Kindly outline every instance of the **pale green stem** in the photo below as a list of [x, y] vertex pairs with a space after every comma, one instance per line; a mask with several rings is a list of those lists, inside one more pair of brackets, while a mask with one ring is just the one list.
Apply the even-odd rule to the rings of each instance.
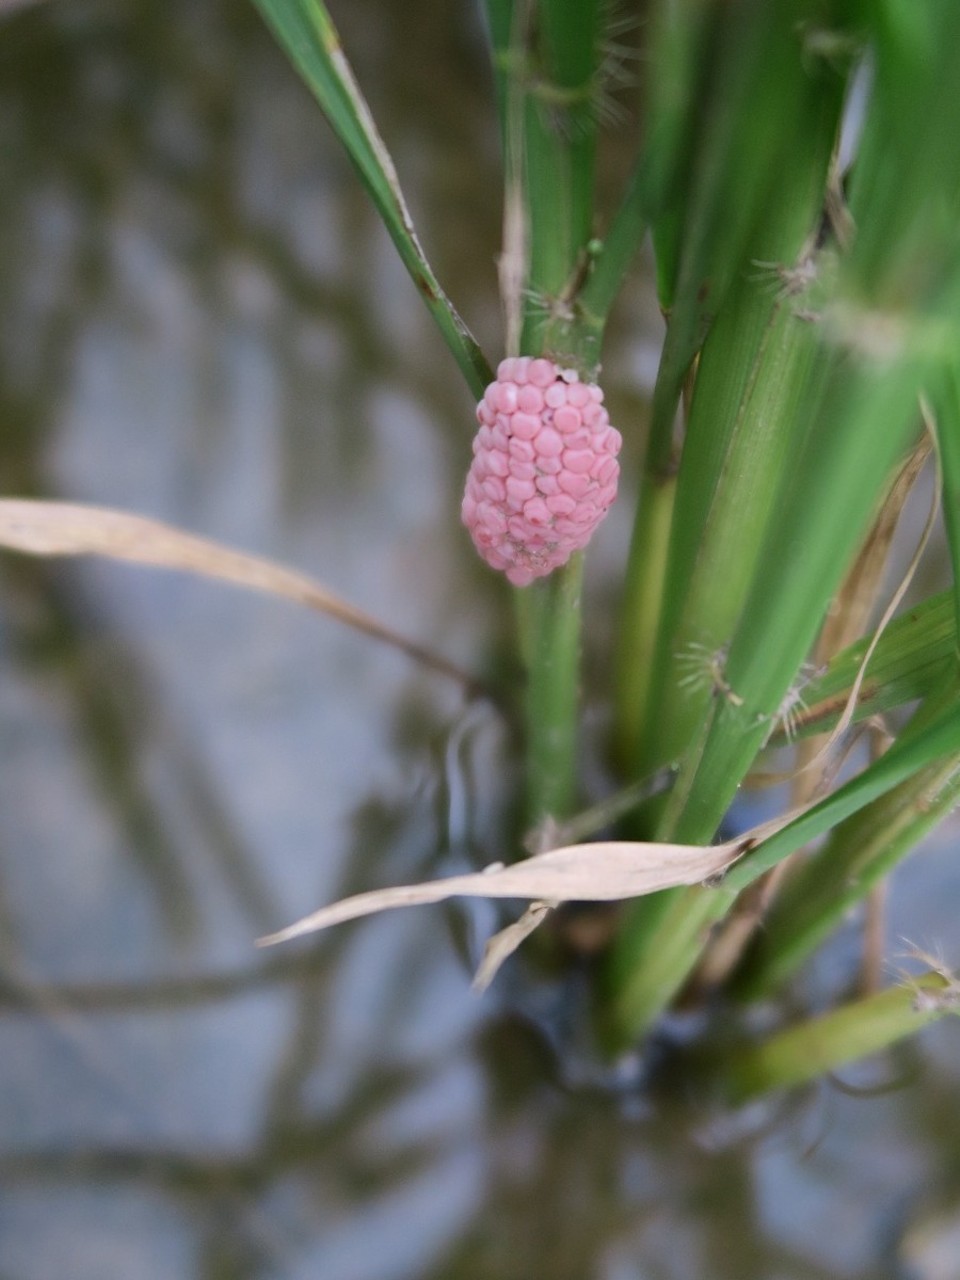
[[742, 1103], [775, 1089], [792, 1087], [813, 1081], [870, 1054], [881, 1051], [946, 1014], [960, 1012], [960, 991], [956, 983], [941, 973], [931, 971], [905, 984], [847, 1005], [775, 1035], [762, 1044], [735, 1052], [720, 1068], [721, 1078], [725, 1078], [733, 1101]]
[[566, 818], [576, 805], [576, 765], [581, 617], [580, 602], [583, 556], [577, 553], [562, 569], [518, 592], [528, 676], [527, 703], [527, 771], [528, 821], [533, 826], [548, 818]]

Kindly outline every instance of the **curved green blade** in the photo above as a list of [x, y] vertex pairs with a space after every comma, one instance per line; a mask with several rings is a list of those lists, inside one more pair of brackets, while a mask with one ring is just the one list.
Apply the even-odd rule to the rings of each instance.
[[322, 0], [252, 0], [319, 103], [330, 124], [345, 147], [400, 254], [402, 260], [477, 400], [493, 376], [488, 364], [472, 334], [440, 286], [421, 247], [391, 159], [342, 50], [336, 29]]

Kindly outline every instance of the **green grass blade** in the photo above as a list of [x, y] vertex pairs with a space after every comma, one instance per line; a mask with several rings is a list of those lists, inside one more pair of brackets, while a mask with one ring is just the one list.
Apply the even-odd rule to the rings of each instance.
[[941, 761], [960, 752], [960, 704], [953, 696], [946, 710], [918, 733], [902, 735], [880, 759], [747, 854], [727, 874], [723, 886], [725, 892], [737, 892], [791, 853], [829, 830], [935, 761]]
[[869, 893], [960, 801], [960, 756], [951, 756], [916, 773], [836, 827], [826, 843], [794, 870], [777, 896], [736, 983], [737, 993], [747, 999], [769, 994], [785, 981], [842, 922], [849, 911]]
[[631, 263], [638, 253], [648, 227], [652, 198], [647, 155], [641, 155], [635, 165], [624, 196], [602, 242], [593, 254], [588, 278], [576, 299], [576, 305], [582, 318], [581, 322], [594, 334], [598, 350], [609, 313], [622, 286]]
[[937, 439], [942, 471], [942, 501], [945, 525], [953, 572], [953, 597], [957, 634], [960, 634], [960, 366], [954, 363], [945, 376], [941, 393], [937, 401]]
[[685, 759], [661, 837], [697, 842], [711, 838], [756, 754], [776, 723], [779, 706], [813, 642], [821, 620], [866, 527], [884, 483], [911, 434], [916, 385], [908, 374], [884, 377], [879, 369], [863, 367], [850, 382], [846, 377], [826, 403], [820, 423], [779, 496], [776, 525], [770, 529], [722, 671], [723, 686], [714, 699], [701, 741]]
[[[817, 8], [803, 0], [788, 0], [772, 6], [764, 0], [747, 0], [731, 6], [708, 6], [709, 29], [699, 43], [701, 54], [688, 107], [694, 126], [671, 201], [664, 212], [670, 229], [667, 241], [678, 246], [673, 272], [660, 263], [658, 270], [668, 283], [669, 327], [654, 398], [651, 437], [654, 457], [664, 458], [683, 379], [734, 279], [752, 256], [747, 244], [758, 226], [764, 226], [785, 174], [796, 168], [794, 153], [799, 144], [805, 152], [805, 130], [811, 103], [821, 99], [828, 110], [843, 88], [845, 71], [841, 62], [829, 64], [804, 52], [802, 32]], [[696, 6], [681, 6], [692, 24], [702, 21]]]
[[[914, 47], [881, 47], [872, 113], [868, 119], [850, 207], [858, 230], [849, 258], [841, 263], [834, 292], [824, 300], [822, 326], [823, 358], [833, 366], [828, 393], [777, 501], [777, 518], [769, 532], [726, 664], [725, 680], [741, 702], [721, 698], [702, 757], [690, 770], [698, 775], [696, 808], [701, 816], [684, 815], [680, 830], [691, 827], [702, 835], [724, 806], [722, 775], [730, 776], [735, 759], [746, 760], [762, 734], [746, 730], [749, 719], [769, 722], [809, 647], [834, 589], [861, 536], [885, 478], [909, 438], [918, 391], [936, 375], [958, 335], [957, 304], [960, 287], [960, 169], [956, 149], [931, 136], [931, 121], [945, 122], [955, 106], [955, 45], [946, 37], [960, 34], [958, 12], [933, 6], [921, 21], [922, 68]], [[918, 185], [891, 184], [889, 173], [901, 160]], [[712, 768], [718, 789], [713, 802], [707, 780]], [[899, 118], [893, 130], [891, 113], [907, 113], [909, 121]], [[734, 739], [739, 739], [739, 756], [728, 755]], [[683, 801], [683, 779], [673, 797]], [[909, 221], [911, 234], [899, 235]]]
[[[864, 533], [891, 470], [913, 431], [918, 393], [937, 383], [960, 342], [960, 159], [949, 128], [956, 106], [956, 50], [960, 36], [960, 8], [935, 2], [921, 8], [890, 4], [867, 10], [876, 26], [876, 78], [849, 201], [857, 235], [814, 311], [819, 343], [817, 386], [826, 387], [810, 404], [811, 422], [793, 466], [780, 484], [771, 521], [726, 658], [718, 665], [707, 723], [688, 749], [656, 834], [657, 838], [695, 843], [710, 840], [763, 741], [775, 725], [779, 707], [811, 645], [838, 582]], [[659, 1012], [691, 971], [711, 920], [724, 911], [728, 893], [685, 892], [671, 894], [647, 933], [624, 942], [610, 964], [612, 1021], [622, 1020], [613, 1040], [629, 1038]], [[904, 755], [921, 741], [920, 736], [902, 745], [806, 819], [805, 839], [819, 822], [820, 833], [871, 799], [870, 785], [894, 786], [930, 760]], [[741, 887], [785, 854], [785, 845], [802, 833], [792, 827], [735, 866], [727, 878], [730, 889]], [[940, 740], [938, 754], [950, 754], [960, 743]], [[905, 772], [891, 780], [887, 771], [902, 763]]]
[[312, 92], [356, 168], [411, 277], [477, 400], [493, 375], [477, 343], [438, 282], [421, 248], [391, 159], [343, 53], [337, 32], [322, 0], [252, 0]]
[[695, 964], [712, 924], [726, 915], [739, 892], [783, 859], [847, 819], [930, 764], [960, 754], [960, 705], [951, 697], [949, 708], [921, 730], [898, 740], [882, 758], [745, 855], [727, 873], [719, 887], [676, 890], [641, 901], [648, 905], [647, 934], [627, 933], [607, 964], [598, 1019], [600, 1033], [610, 1051], [624, 1046], [640, 1027], [658, 1014], [678, 990]]
[[[592, 263], [591, 272], [577, 299], [587, 323], [597, 331], [598, 339], [626, 272], [643, 239], [651, 220], [662, 226], [669, 218], [676, 227], [679, 198], [675, 189], [688, 154], [695, 125], [698, 72], [703, 60], [709, 25], [705, 6], [659, 5], [651, 21], [652, 33], [646, 57], [653, 69], [645, 143], [634, 164], [621, 205], [614, 216]], [[671, 255], [669, 267], [660, 253], [657, 264], [672, 279], [676, 270], [675, 258]], [[672, 299], [661, 294], [667, 310]]]
[[[666, 583], [657, 657], [649, 682], [670, 697], [668, 671], [695, 560], [700, 559], [701, 584], [713, 588], [714, 606], [726, 620], [690, 617], [695, 642], [724, 644], [738, 611], [780, 473], [790, 462], [784, 410], [793, 412], [814, 338], [796, 318], [771, 264], [790, 271], [817, 223], [844, 91], [845, 71], [805, 58], [798, 25], [807, 12], [805, 5], [759, 6], [744, 2], [710, 31], [696, 95], [702, 125], [692, 139], [677, 195], [685, 212], [679, 224], [672, 208], [664, 213], [678, 246], [669, 325], [654, 397], [642, 495], [649, 501], [675, 471], [674, 417], [682, 383], [707, 332], [681, 464], [669, 567], [664, 575], [639, 529], [629, 559], [623, 621], [626, 662], [635, 643], [638, 652], [650, 621], [631, 610], [653, 594], [652, 572]], [[640, 772], [672, 755], [703, 711], [688, 698], [683, 718], [648, 700], [646, 716], [619, 705], [620, 738], [640, 719], [635, 768]], [[722, 594], [714, 567], [702, 561], [705, 546], [723, 566], [723, 583], [741, 570], [741, 585]], [[721, 526], [715, 535], [703, 533], [708, 515]], [[660, 728], [675, 726], [669, 740], [660, 744]], [[630, 689], [629, 675], [621, 673], [620, 688]], [[806, 423], [794, 410], [799, 430]]]
[[761, 1044], [734, 1052], [720, 1068], [721, 1077], [725, 1078], [733, 1101], [742, 1103], [775, 1089], [794, 1087], [818, 1079], [864, 1057], [887, 1048], [947, 1014], [960, 1011], [956, 984], [939, 972], [928, 972], [899, 986], [847, 1004], [831, 1012], [776, 1034]]
[[811, 374], [817, 343], [810, 325], [795, 316], [788, 300], [771, 302], [768, 283], [745, 280], [733, 290], [733, 305], [719, 316], [703, 350], [680, 470], [653, 683], [660, 693], [648, 716], [640, 764], [679, 759], [706, 715], [717, 687], [710, 669], [730, 644], [740, 618], [784, 475], [789, 474], [807, 429], [814, 392]]
[[[853, 718], [854, 723], [928, 696], [955, 665], [957, 642], [954, 594], [946, 591], [919, 603], [892, 621], [878, 643], [865, 673]], [[867, 635], [832, 658], [823, 671], [815, 674], [801, 689], [803, 702], [797, 709], [790, 736], [796, 739], [834, 729], [843, 713], [872, 637]], [[776, 746], [785, 741], [782, 731], [771, 740]]]
[[[960, 245], [960, 169], [955, 138], [960, 8], [951, 0], [930, 0], [917, 6], [900, 0], [882, 0], [863, 9], [872, 31], [875, 71], [866, 125], [849, 186], [849, 205], [857, 230], [850, 258], [851, 299], [870, 303], [891, 319], [902, 315], [917, 299], [934, 297], [947, 260], [955, 261]], [[954, 321], [955, 315], [948, 303], [940, 314]], [[957, 347], [948, 340], [945, 346], [951, 360]]]

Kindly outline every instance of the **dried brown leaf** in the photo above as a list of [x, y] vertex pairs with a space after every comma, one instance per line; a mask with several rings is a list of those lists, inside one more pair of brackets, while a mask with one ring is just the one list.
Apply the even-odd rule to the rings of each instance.
[[149, 566], [179, 570], [284, 598], [319, 611], [395, 648], [466, 686], [470, 691], [478, 691], [475, 679], [442, 657], [400, 635], [380, 621], [337, 596], [310, 577], [269, 560], [254, 556], [144, 517], [107, 508], [62, 502], [0, 498], [0, 547], [43, 557], [93, 555]]
[[928, 423], [927, 428], [894, 477], [889, 490], [882, 502], [872, 527], [855, 561], [847, 573], [820, 634], [815, 659], [817, 665], [823, 665], [844, 648], [853, 643], [866, 631], [881, 589], [892, 543], [902, 511], [922, 472], [933, 448], [933, 436]]
[[613, 901], [637, 897], [665, 888], [700, 883], [723, 872], [756, 841], [743, 836], [735, 841], [708, 847], [634, 842], [602, 842], [561, 847], [509, 866], [496, 864], [479, 873], [459, 875], [441, 880], [362, 893], [325, 907], [276, 933], [258, 940], [258, 946], [272, 945], [355, 918], [394, 908], [439, 902], [456, 896], [524, 899], [551, 903], [566, 901]]
[[533, 932], [540, 926], [557, 904], [545, 901], [533, 901], [518, 920], [500, 930], [487, 941], [483, 956], [472, 983], [473, 990], [479, 994], [487, 989], [504, 963]]

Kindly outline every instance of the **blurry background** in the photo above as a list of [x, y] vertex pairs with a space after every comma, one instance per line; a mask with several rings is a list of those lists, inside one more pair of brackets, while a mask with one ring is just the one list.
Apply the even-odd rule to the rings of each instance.
[[[607, 1069], [589, 1055], [582, 974], [554, 983], [514, 963], [483, 1000], [469, 994], [471, 967], [499, 911], [456, 903], [350, 925], [302, 946], [258, 953], [252, 940], [340, 893], [451, 872], [510, 855], [517, 750], [495, 710], [336, 623], [227, 588], [122, 566], [36, 564], [1, 555], [0, 572], [0, 1279], [5, 1280], [273, 1277], [333, 1280], [664, 1280], [883, 1276], [943, 1280], [960, 1277], [960, 1078], [954, 1026], [935, 1027], [901, 1061], [864, 1067], [861, 1084], [897, 1077], [901, 1087], [865, 1098], [828, 1086], [791, 1104], [732, 1119], [699, 1092], [645, 1093], [641, 1060]], [[457, 518], [473, 423], [471, 401], [326, 125], [250, 6], [237, 0], [51, 0], [0, 7], [0, 485], [4, 494], [61, 497], [129, 508], [291, 563], [472, 670], [502, 673], [512, 650], [509, 593], [474, 556]], [[357, 0], [333, 6], [347, 51], [395, 158], [429, 256], [493, 361], [501, 352], [495, 278], [501, 177], [481, 21], [468, 2]], [[625, 296], [605, 364], [613, 416], [635, 450], [660, 333], [648, 281], [635, 279]], [[890, 931], [931, 947], [954, 938], [960, 866], [946, 836], [898, 875]], [[587, 684], [606, 667], [614, 588], [631, 517], [629, 488], [591, 551]], [[854, 931], [836, 943], [810, 981], [810, 1000], [827, 1000], [857, 951]], [[604, 728], [588, 696], [587, 741]]]

